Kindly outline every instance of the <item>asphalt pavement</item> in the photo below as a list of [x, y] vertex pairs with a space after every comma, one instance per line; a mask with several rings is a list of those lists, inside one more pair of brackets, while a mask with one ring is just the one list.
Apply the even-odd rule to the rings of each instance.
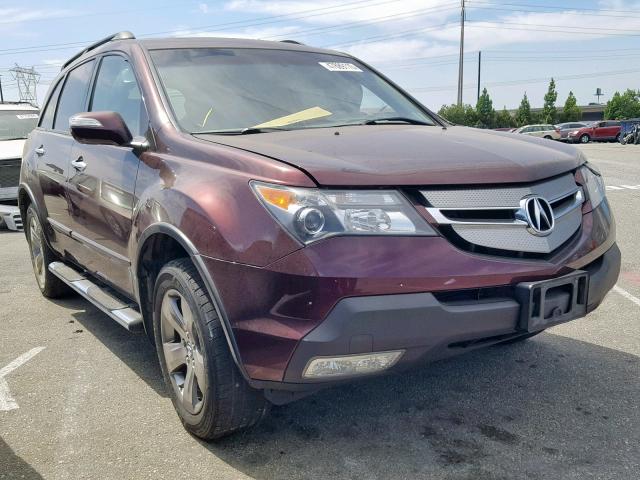
[[255, 479], [583, 479], [640, 479], [640, 276], [640, 146], [591, 144], [579, 147], [600, 167], [610, 188], [608, 194], [617, 219], [619, 245], [623, 254], [623, 270], [616, 290], [609, 294], [601, 307], [586, 318], [557, 327], [523, 343], [486, 349], [398, 374], [330, 389], [292, 404], [274, 408], [268, 418], [256, 429], [207, 445], [184, 432], [165, 390], [155, 352], [144, 336], [130, 334], [78, 296], [54, 302], [41, 298], [35, 283], [23, 233], [0, 231], [0, 386], [15, 402], [0, 408], [0, 479], [162, 479], [166, 478]]

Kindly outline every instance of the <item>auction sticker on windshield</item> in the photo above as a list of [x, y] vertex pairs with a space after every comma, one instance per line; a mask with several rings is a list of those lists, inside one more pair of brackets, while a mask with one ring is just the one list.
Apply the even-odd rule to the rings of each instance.
[[330, 71], [336, 71], [357, 72], [363, 72], [355, 65], [350, 63], [330, 62], [317, 62], [323, 67]]

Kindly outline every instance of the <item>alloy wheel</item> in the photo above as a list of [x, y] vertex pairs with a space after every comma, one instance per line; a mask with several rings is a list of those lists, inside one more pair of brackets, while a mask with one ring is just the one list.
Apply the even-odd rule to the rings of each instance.
[[29, 225], [29, 239], [31, 258], [37, 282], [40, 288], [45, 289], [46, 269], [42, 236], [40, 225], [36, 217], [32, 215]]
[[164, 295], [161, 307], [161, 338], [165, 364], [175, 393], [178, 400], [189, 414], [196, 415], [201, 411], [204, 404], [207, 383], [202, 342], [195, 325], [195, 319], [187, 301], [181, 293], [174, 289], [170, 289]]

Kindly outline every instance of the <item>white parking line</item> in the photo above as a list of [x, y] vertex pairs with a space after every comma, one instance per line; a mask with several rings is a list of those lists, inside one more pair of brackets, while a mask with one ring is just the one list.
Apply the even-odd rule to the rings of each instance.
[[0, 411], [7, 411], [19, 408], [17, 403], [12, 396], [7, 382], [5, 378], [8, 374], [12, 372], [28, 361], [44, 349], [46, 347], [35, 347], [17, 358], [1, 369], [0, 370]]
[[640, 184], [636, 185], [606, 185], [606, 190], [609, 191], [631, 190], [640, 190]]
[[613, 288], [614, 291], [619, 294], [623, 296], [638, 306], [640, 306], [640, 299], [623, 289], [617, 285], [616, 284]]

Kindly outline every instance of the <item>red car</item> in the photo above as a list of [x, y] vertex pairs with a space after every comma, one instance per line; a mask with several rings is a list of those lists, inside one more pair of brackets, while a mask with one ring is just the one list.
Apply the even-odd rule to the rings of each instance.
[[155, 345], [168, 392], [186, 429], [209, 440], [256, 424], [273, 404], [282, 404], [337, 383], [385, 373], [499, 343], [525, 340], [551, 326], [579, 318], [596, 308], [617, 280], [621, 258], [615, 240], [615, 223], [600, 174], [577, 148], [544, 139], [449, 125], [394, 84], [351, 55], [290, 43], [208, 38], [137, 40], [127, 31], [91, 46], [67, 62], [51, 86], [38, 125], [25, 144], [18, 197], [38, 287], [44, 296], [53, 298], [74, 290], [128, 330], [144, 331]]
[[571, 143], [588, 143], [591, 141], [618, 141], [621, 134], [621, 125], [619, 121], [606, 120], [592, 123], [584, 127], [569, 132], [568, 137], [568, 141]]

